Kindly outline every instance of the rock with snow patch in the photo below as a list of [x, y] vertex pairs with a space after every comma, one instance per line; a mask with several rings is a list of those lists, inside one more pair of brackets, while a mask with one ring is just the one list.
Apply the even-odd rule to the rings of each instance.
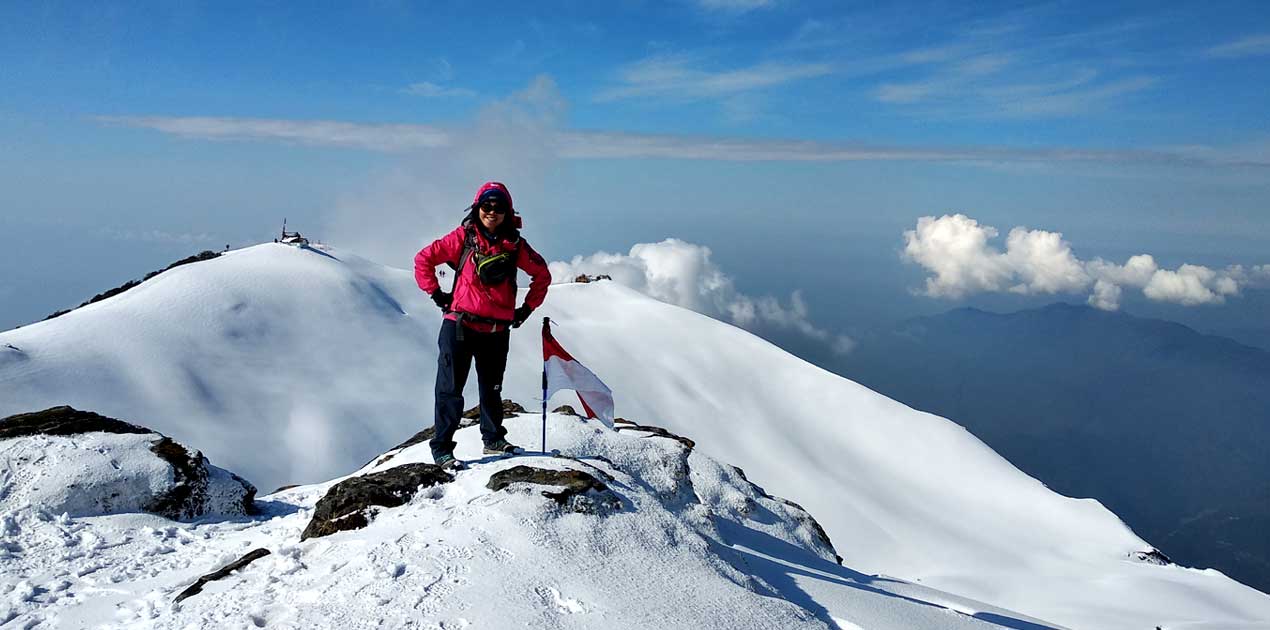
[[329, 535], [337, 532], [364, 528], [369, 524], [376, 507], [387, 508], [400, 506], [410, 501], [421, 488], [452, 481], [454, 477], [434, 464], [411, 463], [370, 474], [352, 477], [332, 486], [316, 504], [313, 516], [301, 536], [301, 540]]
[[556, 491], [542, 491], [541, 494], [568, 510], [583, 513], [601, 513], [621, 509], [621, 501], [605, 484], [588, 473], [577, 470], [555, 470], [520, 465], [493, 473], [486, 486], [496, 492], [518, 483], [550, 486], [561, 488]]
[[256, 489], [244, 479], [211, 464], [200, 452], [189, 450], [169, 438], [144, 427], [64, 405], [36, 412], [19, 414], [0, 420], [0, 457], [11, 463], [9, 486], [0, 498], [0, 512], [27, 507], [74, 516], [84, 516], [142, 511], [178, 520], [196, 518], [210, 514], [252, 514]]
[[626, 430], [631, 430], [645, 432], [652, 434], [655, 436], [676, 440], [685, 446], [690, 450], [695, 447], [695, 441], [691, 439], [675, 434], [661, 427], [652, 425], [641, 425], [623, 419], [621, 426], [615, 426], [615, 430], [619, 431]]

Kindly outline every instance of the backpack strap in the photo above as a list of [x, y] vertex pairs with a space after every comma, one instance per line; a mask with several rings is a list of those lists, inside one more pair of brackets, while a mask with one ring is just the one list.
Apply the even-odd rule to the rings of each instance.
[[452, 295], [457, 287], [463, 268], [468, 260], [476, 252], [475, 229], [470, 225], [465, 227], [465, 235], [464, 245], [455, 272], [455, 276], [451, 291]]

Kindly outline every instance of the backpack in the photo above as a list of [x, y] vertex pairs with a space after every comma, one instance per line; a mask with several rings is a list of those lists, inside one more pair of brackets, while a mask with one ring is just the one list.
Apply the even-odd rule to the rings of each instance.
[[491, 255], [481, 254], [478, 247], [475, 226], [466, 223], [464, 245], [457, 263], [447, 262], [455, 271], [455, 279], [451, 289], [451, 294], [455, 290], [463, 268], [469, 259], [475, 259], [478, 279], [483, 283], [489, 285], [498, 284], [510, 278], [514, 289], [516, 285], [516, 262], [519, 253], [520, 237], [516, 239], [514, 248], [509, 252], [503, 252]]

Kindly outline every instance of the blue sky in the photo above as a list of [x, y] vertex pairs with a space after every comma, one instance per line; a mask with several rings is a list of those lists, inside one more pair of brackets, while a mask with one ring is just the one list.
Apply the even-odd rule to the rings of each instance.
[[[1006, 234], [1015, 225], [1062, 233], [1081, 260], [1149, 253], [1164, 267], [1270, 263], [1270, 4], [1256, 3], [909, 3], [893, 6], [788, 0], [683, 0], [675, 2], [547, 3], [370, 2], [361, 4], [0, 2], [0, 265], [0, 327], [16, 325], [202, 248], [269, 240], [281, 216], [396, 265], [444, 223], [483, 179], [507, 180], [530, 222], [529, 236], [554, 260], [674, 237], [711, 247], [715, 261], [745, 292], [780, 295], [802, 288], [812, 309], [835, 326], [852, 322], [849, 312], [874, 321], [959, 302], [913, 295], [925, 272], [897, 255], [918, 218], [961, 212]], [[787, 252], [811, 246], [826, 263], [794, 280], [784, 269]]]

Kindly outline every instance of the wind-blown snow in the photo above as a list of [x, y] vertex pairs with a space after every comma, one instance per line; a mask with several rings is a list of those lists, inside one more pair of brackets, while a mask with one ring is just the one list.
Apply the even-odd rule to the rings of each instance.
[[[617, 415], [670, 428], [697, 441], [699, 451], [744, 468], [750, 480], [805, 507], [826, 529], [848, 567], [863, 574], [889, 574], [1075, 628], [1139, 628], [1207, 621], [1212, 626], [1270, 620], [1270, 598], [1213, 572], [1136, 562], [1134, 554], [1151, 548], [1096, 501], [1063, 498], [1020, 472], [960, 427], [942, 418], [916, 411], [794, 357], [744, 331], [609, 282], [555, 285], [529, 325], [514, 333], [504, 395], [533, 408], [541, 391], [538, 315], [551, 316], [558, 341], [614, 389]], [[430, 422], [439, 313], [405, 270], [384, 268], [343, 253], [264, 244], [162, 274], [132, 291], [49, 321], [0, 334], [0, 416], [64, 403], [149, 426], [204, 451], [210, 458], [267, 489], [284, 482], [313, 482], [343, 474]]]

